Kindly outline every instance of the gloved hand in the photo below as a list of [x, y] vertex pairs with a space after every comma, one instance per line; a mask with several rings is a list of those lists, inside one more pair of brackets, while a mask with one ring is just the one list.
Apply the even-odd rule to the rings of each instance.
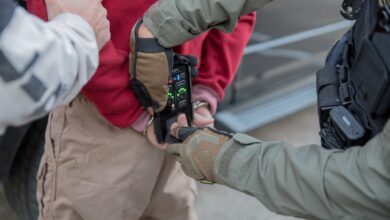
[[130, 68], [131, 80], [130, 84], [134, 92], [145, 109], [147, 109], [150, 113], [163, 111], [166, 105], [168, 97], [168, 80], [173, 67], [173, 58], [174, 54], [172, 48], [165, 48], [159, 45], [157, 39], [153, 38], [139, 38], [139, 30], [143, 20], [139, 20], [132, 30], [131, 34], [130, 43], [131, 52], [130, 53]]
[[172, 130], [172, 135], [176, 137], [176, 138], [183, 143], [177, 144], [167, 144], [167, 151], [176, 156], [178, 161], [182, 164], [182, 169], [188, 176], [205, 183], [215, 183], [213, 170], [215, 158], [224, 144], [232, 138], [232, 135], [228, 133], [216, 130], [212, 128], [178, 127]]

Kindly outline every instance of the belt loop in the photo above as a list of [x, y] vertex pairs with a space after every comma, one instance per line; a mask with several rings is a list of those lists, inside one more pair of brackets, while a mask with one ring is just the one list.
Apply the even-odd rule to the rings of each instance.
[[65, 125], [65, 111], [66, 107], [59, 107], [52, 112], [52, 116], [50, 120], [51, 127], [49, 133], [50, 131], [50, 136], [52, 140], [52, 154], [53, 158], [57, 161], [58, 159], [61, 147], [61, 141], [63, 132]]
[[53, 137], [52, 136], [52, 126], [53, 116], [53, 112], [51, 112], [48, 117], [48, 124], [46, 129], [45, 138], [45, 154], [47, 154], [47, 160], [50, 161], [54, 158], [53, 147], [55, 145], [54, 141], [55, 141]]

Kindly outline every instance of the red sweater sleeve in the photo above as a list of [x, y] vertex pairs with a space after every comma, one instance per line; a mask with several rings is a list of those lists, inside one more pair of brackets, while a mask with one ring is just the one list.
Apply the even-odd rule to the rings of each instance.
[[201, 84], [207, 86], [216, 91], [219, 96], [220, 100], [224, 98], [224, 91], [226, 88], [234, 79], [242, 58], [244, 50], [254, 29], [256, 17], [255, 12], [241, 17], [235, 29], [232, 33], [225, 33], [218, 30], [214, 29], [209, 32], [208, 36], [203, 44], [203, 48], [208, 48], [203, 50], [199, 71], [199, 77], [194, 80], [194, 84]]
[[186, 43], [176, 49], [177, 53], [187, 54], [191, 54], [199, 58], [199, 77], [193, 80], [193, 85], [202, 85], [212, 89], [218, 96], [219, 102], [224, 96], [224, 91], [226, 88], [233, 80], [237, 71], [242, 58], [245, 47], [247, 44], [254, 29], [256, 18], [255, 12], [241, 17], [235, 29], [232, 33], [227, 33], [214, 29], [187, 43]]

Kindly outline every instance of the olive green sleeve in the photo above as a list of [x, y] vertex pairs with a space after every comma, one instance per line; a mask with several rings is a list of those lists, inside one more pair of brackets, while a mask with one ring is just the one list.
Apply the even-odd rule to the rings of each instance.
[[226, 32], [231, 32], [234, 28], [240, 15], [244, 15], [261, 8], [272, 0], [185, 0], [160, 0], [153, 5], [145, 14], [143, 19], [145, 24], [158, 40], [161, 45], [165, 47], [171, 47], [179, 45], [198, 36], [199, 34], [212, 28], [216, 28]]
[[390, 122], [388, 122], [383, 132], [375, 137], [363, 147], [352, 147], [345, 151], [337, 150], [327, 150], [317, 145], [310, 145], [299, 147], [294, 147], [284, 142], [263, 142], [242, 134], [238, 134], [224, 146], [216, 159], [214, 171], [218, 183], [224, 184], [255, 197], [271, 210], [280, 214], [313, 219], [390, 219]]

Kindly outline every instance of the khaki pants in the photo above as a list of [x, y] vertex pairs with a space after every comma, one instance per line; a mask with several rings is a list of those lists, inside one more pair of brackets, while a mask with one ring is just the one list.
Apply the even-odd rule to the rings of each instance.
[[139, 220], [190, 220], [197, 219], [194, 208], [196, 189], [193, 181], [186, 177], [173, 157], [150, 145], [146, 138], [131, 129], [121, 129], [113, 127], [102, 117], [94, 106], [80, 95], [70, 105], [56, 109], [50, 116], [46, 137], [45, 153], [42, 159], [38, 175], [37, 194], [39, 206], [39, 219], [44, 220], [60, 219], [73, 220], [83, 219], [88, 220]]

